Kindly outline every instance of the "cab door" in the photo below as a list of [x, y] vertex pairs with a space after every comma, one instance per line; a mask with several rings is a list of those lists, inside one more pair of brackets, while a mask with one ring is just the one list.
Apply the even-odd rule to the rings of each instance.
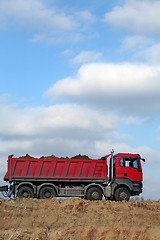
[[132, 181], [142, 181], [142, 171], [140, 162], [139, 158], [125, 157], [117, 157], [116, 162], [115, 177], [118, 178], [126, 178], [131, 180]]

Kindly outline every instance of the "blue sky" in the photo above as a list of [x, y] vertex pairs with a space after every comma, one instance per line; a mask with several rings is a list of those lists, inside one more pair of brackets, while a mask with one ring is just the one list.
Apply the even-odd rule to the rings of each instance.
[[160, 190], [159, 184], [160, 176], [159, 172], [160, 164], [160, 75], [160, 2], [155, 0], [137, 0], [116, 1], [102, 0], [98, 2], [95, 0], [69, 1], [55, 0], [0, 0], [0, 110], [1, 114], [0, 127], [0, 172], [1, 180], [6, 170], [6, 159], [9, 154], [14, 154], [18, 157], [27, 153], [38, 157], [42, 155], [72, 156], [76, 154], [87, 154], [91, 157], [100, 157], [108, 153], [113, 147], [118, 152], [140, 153], [147, 160], [144, 165], [144, 198], [158, 199]]

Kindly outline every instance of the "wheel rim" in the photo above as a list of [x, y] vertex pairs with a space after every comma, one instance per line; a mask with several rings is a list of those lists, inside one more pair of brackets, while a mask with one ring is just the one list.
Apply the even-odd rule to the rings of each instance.
[[93, 192], [92, 195], [93, 200], [94, 199], [98, 199], [99, 197], [99, 193], [97, 192]]
[[51, 198], [52, 195], [51, 192], [47, 191], [44, 193], [45, 198]]
[[121, 192], [120, 194], [120, 198], [123, 200], [127, 199], [127, 194], [125, 192]]
[[28, 191], [24, 191], [22, 194], [22, 197], [25, 198], [29, 198], [30, 195]]

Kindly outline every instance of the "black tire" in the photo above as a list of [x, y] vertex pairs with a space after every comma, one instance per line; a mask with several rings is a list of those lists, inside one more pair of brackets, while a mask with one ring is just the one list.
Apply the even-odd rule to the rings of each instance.
[[33, 198], [34, 197], [34, 193], [32, 188], [27, 186], [23, 186], [18, 189], [17, 197], [22, 198]]
[[124, 187], [121, 187], [117, 189], [114, 196], [115, 201], [121, 201], [126, 200], [124, 201], [129, 201], [130, 197], [130, 193], [128, 189]]
[[100, 188], [96, 187], [91, 187], [87, 192], [86, 197], [88, 200], [93, 201], [98, 200], [102, 200], [102, 190]]
[[42, 187], [41, 191], [40, 189], [39, 198], [42, 199], [50, 199], [54, 197], [56, 197], [56, 192], [53, 187], [47, 186], [43, 186], [45, 187]]

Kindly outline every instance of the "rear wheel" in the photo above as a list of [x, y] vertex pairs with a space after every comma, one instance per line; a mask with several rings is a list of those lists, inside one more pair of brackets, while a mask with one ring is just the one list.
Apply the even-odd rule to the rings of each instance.
[[89, 200], [93, 201], [98, 200], [102, 200], [102, 190], [100, 188], [96, 187], [91, 187], [87, 192], [86, 198]]
[[124, 201], [129, 201], [130, 197], [130, 193], [128, 189], [124, 187], [120, 187], [122, 188], [118, 188], [115, 193], [114, 197], [115, 201], [121, 201], [126, 200]]
[[43, 189], [40, 190], [39, 197], [42, 199], [50, 199], [54, 197], [56, 197], [56, 191], [53, 189], [54, 188], [49, 186], [45, 186], [41, 188]]
[[31, 187], [25, 186], [23, 186], [19, 188], [18, 191], [17, 196], [20, 198], [33, 198], [34, 196], [33, 189]]

